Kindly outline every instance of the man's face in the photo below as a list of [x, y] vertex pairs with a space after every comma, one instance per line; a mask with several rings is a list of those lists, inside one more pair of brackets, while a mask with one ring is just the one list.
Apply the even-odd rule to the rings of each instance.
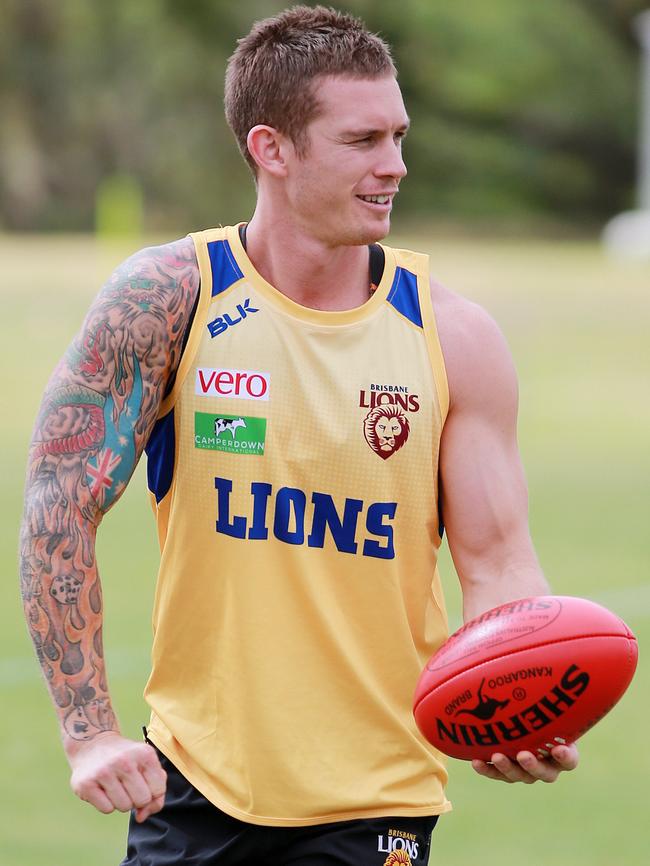
[[406, 170], [401, 153], [401, 144], [409, 123], [399, 87], [394, 77], [390, 75], [373, 79], [359, 79], [343, 76], [332, 76], [320, 79], [313, 83], [321, 108], [319, 116], [307, 126], [307, 152], [302, 158], [294, 154], [290, 162], [287, 180], [287, 190], [294, 218], [305, 232], [330, 245], [361, 245], [375, 242], [388, 235], [393, 199]]

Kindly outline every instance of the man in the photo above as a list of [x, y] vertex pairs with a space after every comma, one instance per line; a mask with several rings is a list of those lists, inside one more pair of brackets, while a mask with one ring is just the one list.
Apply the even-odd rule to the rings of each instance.
[[[322, 8], [297, 7], [255, 25], [228, 63], [225, 113], [256, 179], [257, 205], [249, 224], [208, 231], [134, 255], [110, 278], [48, 385], [33, 437], [22, 546], [22, 585], [28, 621], [59, 716], [74, 792], [103, 812], [134, 810], [126, 863], [426, 863], [436, 817], [447, 810], [444, 761], [414, 727], [410, 700], [422, 664], [446, 638], [446, 617], [436, 562], [444, 525], [463, 590], [466, 619], [508, 599], [549, 591], [529, 540], [525, 484], [516, 444], [516, 378], [501, 334], [485, 312], [430, 280], [426, 256], [378, 245], [388, 232], [392, 204], [406, 170], [400, 147], [409, 125], [388, 47], [354, 18]], [[124, 488], [144, 448], [161, 546], [161, 567], [154, 609], [153, 668], [145, 694], [153, 713], [144, 745], [121, 736], [108, 694], [101, 639], [101, 592], [94, 552], [95, 529]], [[473, 766], [482, 776], [509, 782], [551, 781], [578, 763], [575, 746], [561, 746], [546, 761], [522, 752], [514, 762], [498, 754]]]

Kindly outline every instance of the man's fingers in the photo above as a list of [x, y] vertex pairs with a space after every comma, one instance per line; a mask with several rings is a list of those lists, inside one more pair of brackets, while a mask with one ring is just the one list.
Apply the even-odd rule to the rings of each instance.
[[151, 815], [163, 808], [166, 788], [167, 775], [161, 766], [157, 754], [153, 748], [147, 746], [146, 751], [140, 752], [137, 772], [122, 781], [131, 797], [136, 814], [136, 821], [141, 822]]
[[554, 747], [550, 752], [553, 758], [560, 766], [563, 771], [570, 771], [576, 769], [579, 762], [579, 755], [578, 750], [575, 744], [571, 744]]
[[479, 775], [498, 781], [508, 782], [509, 780], [504, 777], [492, 764], [481, 760], [476, 759], [471, 762], [473, 768]]
[[478, 774], [491, 779], [511, 783], [531, 784], [537, 781], [548, 783], [555, 782], [561, 772], [575, 769], [578, 763], [578, 750], [573, 744], [555, 747], [551, 753], [551, 757], [543, 759], [537, 758], [532, 752], [524, 751], [517, 754], [516, 760], [512, 760], [499, 753], [492, 754], [490, 762], [478, 760], [471, 761], [473, 768]]
[[98, 785], [90, 785], [83, 793], [79, 792], [77, 795], [83, 800], [87, 802], [101, 812], [105, 814], [111, 814], [115, 809], [115, 807], [102, 788]]
[[[122, 763], [115, 766], [116, 776], [124, 789], [130, 801], [126, 810], [133, 808], [137, 811], [142, 811], [151, 805], [154, 801], [163, 800], [166, 787], [166, 772], [162, 769], [155, 750], [147, 745], [138, 745], [137, 750], [133, 750]], [[160, 806], [156, 805], [153, 811], [159, 811]], [[107, 792], [112, 800], [112, 794]]]
[[96, 740], [75, 754], [72, 762], [73, 770], [71, 781], [73, 791], [82, 799], [90, 803], [100, 811], [107, 813], [116, 809], [125, 812], [135, 809], [138, 814], [147, 816], [162, 809], [166, 785], [166, 773], [162, 768], [156, 752], [151, 746], [128, 740], [117, 735]]
[[491, 763], [498, 774], [501, 780], [511, 783], [520, 782], [526, 784], [531, 784], [537, 779], [528, 772], [529, 767], [520, 765], [518, 762], [513, 761], [502, 754], [497, 753], [492, 756]]
[[145, 755], [140, 765], [140, 769], [152, 796], [156, 798], [164, 794], [166, 790], [167, 776], [161, 765], [157, 755], [154, 749], [148, 746], [148, 751]]
[[151, 815], [161, 811], [164, 805], [164, 795], [155, 798], [146, 806], [135, 811], [136, 822], [141, 823]]
[[140, 771], [136, 770], [120, 778], [122, 784], [130, 800], [129, 809], [134, 808], [138, 809], [147, 806], [152, 800], [155, 797], [146, 780]]
[[99, 775], [97, 780], [109, 800], [118, 811], [127, 812], [133, 808], [134, 804], [132, 797], [120, 779], [112, 773], [104, 772]]
[[[533, 769], [531, 764], [524, 759], [523, 765], [510, 759], [499, 753], [493, 755], [490, 762], [476, 760], [471, 763], [476, 772], [487, 778], [511, 784], [516, 783], [531, 784], [543, 778], [541, 776], [529, 771]], [[549, 773], [549, 778], [544, 778], [543, 781], [552, 781]], [[531, 754], [532, 761], [536, 760]]]
[[538, 781], [542, 781], [548, 783], [554, 782], [557, 778], [561, 770], [558, 764], [552, 759], [539, 759], [530, 752], [520, 752], [517, 756], [517, 762], [516, 766], [530, 778], [531, 782]]

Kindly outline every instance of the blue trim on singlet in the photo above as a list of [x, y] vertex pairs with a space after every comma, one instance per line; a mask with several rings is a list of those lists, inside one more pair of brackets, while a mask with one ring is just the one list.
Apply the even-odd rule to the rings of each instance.
[[390, 291], [387, 297], [387, 302], [406, 318], [418, 327], [423, 327], [418, 291], [416, 275], [398, 266]]
[[244, 276], [235, 259], [229, 244], [225, 239], [207, 243], [208, 252], [211, 264], [212, 278], [212, 297], [219, 295]]
[[168, 414], [158, 420], [155, 424], [145, 450], [148, 459], [147, 466], [147, 477], [149, 490], [154, 494], [157, 504], [161, 501], [170, 489], [173, 477], [176, 444], [175, 437], [174, 410], [172, 409]]

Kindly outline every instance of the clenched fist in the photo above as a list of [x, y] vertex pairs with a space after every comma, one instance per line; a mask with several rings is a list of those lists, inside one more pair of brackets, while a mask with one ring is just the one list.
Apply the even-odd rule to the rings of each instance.
[[101, 812], [110, 813], [116, 810], [127, 812], [135, 808], [135, 818], [139, 823], [163, 808], [167, 774], [162, 768], [155, 751], [150, 745], [125, 738], [113, 731], [103, 733], [84, 743], [76, 743], [73, 749], [68, 749], [68, 759], [72, 769], [71, 786], [76, 796], [88, 802]]

